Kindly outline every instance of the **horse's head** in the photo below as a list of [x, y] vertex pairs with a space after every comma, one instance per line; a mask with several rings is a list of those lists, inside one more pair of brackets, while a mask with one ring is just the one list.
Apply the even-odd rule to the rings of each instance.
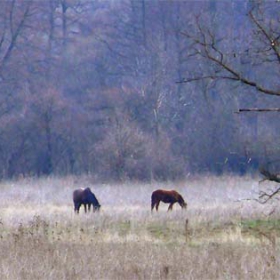
[[178, 201], [178, 202], [183, 209], [186, 209], [187, 208], [187, 204], [184, 200], [182, 196], [180, 194]]
[[185, 209], [187, 208], [187, 203], [186, 202], [182, 202], [181, 204], [180, 202], [181, 207]]
[[95, 211], [99, 212], [101, 207], [101, 205], [99, 203], [98, 205], [94, 205], [94, 211]]

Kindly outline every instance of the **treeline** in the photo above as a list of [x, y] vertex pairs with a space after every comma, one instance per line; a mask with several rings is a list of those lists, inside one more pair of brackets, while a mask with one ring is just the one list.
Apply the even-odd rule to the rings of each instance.
[[[0, 19], [0, 177], [59, 175], [88, 173], [101, 180], [173, 180], [183, 178], [191, 172], [234, 172], [243, 173], [254, 170], [262, 163], [276, 158], [279, 149], [277, 112], [267, 116], [254, 114], [249, 116], [234, 114], [242, 106], [269, 105], [275, 103], [276, 99], [257, 96], [254, 89], [245, 90], [241, 85], [234, 86], [226, 79], [216, 83], [213, 78], [203, 79], [210, 71], [221, 72], [209, 59], [195, 57], [199, 51], [188, 31], [203, 40], [203, 31], [207, 27], [218, 39], [218, 46], [228, 55], [240, 57], [232, 64], [238, 67], [243, 64], [242, 73], [251, 73], [249, 67], [261, 62], [248, 55], [248, 39], [253, 44], [249, 48], [260, 49], [263, 42], [256, 37], [256, 26], [247, 15], [253, 6], [252, 2], [190, 1], [111, 1], [55, 0], [36, 1], [15, 0], [1, 2]], [[267, 82], [277, 83], [278, 74], [272, 71], [265, 73]], [[273, 63], [267, 55], [265, 65]], [[221, 51], [216, 52], [217, 57], [222, 56]], [[277, 2], [270, 4], [280, 7]], [[190, 78], [186, 84], [186, 77]]]

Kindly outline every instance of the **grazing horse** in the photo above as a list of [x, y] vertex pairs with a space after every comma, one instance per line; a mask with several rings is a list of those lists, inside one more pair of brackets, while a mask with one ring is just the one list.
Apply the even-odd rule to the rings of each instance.
[[155, 205], [158, 212], [158, 209], [160, 202], [161, 201], [165, 203], [169, 203], [168, 211], [173, 209], [172, 208], [173, 206], [177, 201], [183, 209], [187, 207], [187, 203], [185, 202], [183, 198], [177, 191], [173, 190], [164, 190], [158, 189], [152, 193], [151, 200], [151, 210], [152, 212]]
[[90, 189], [91, 188], [85, 188], [87, 189], [79, 188], [81, 189], [74, 190], [73, 194], [74, 210], [78, 215], [80, 207], [82, 204], [84, 205], [85, 213], [87, 212], [87, 206], [89, 212], [92, 204], [93, 207], [93, 211], [99, 211], [99, 210], [101, 206], [98, 201], [97, 199]]

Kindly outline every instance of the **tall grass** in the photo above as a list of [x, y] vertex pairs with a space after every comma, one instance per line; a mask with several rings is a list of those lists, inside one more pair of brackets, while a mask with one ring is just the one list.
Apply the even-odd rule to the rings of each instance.
[[[71, 177], [64, 178], [26, 179], [10, 182], [1, 182], [0, 187], [1, 195], [0, 208], [0, 279], [215, 279], [280, 279], [279, 265], [278, 228], [277, 223], [257, 223], [253, 221], [267, 219], [270, 205], [262, 206], [252, 201], [236, 201], [254, 196], [259, 187], [257, 179], [246, 177], [210, 177], [192, 178], [185, 182], [144, 184], [137, 183], [115, 184], [95, 184], [90, 177], [75, 178]], [[175, 189], [180, 192], [188, 203], [188, 209], [184, 212], [177, 204], [172, 212], [167, 212], [168, 205], [160, 204], [159, 212], [150, 213], [150, 198], [152, 191], [158, 188]], [[82, 207], [79, 215], [74, 214], [72, 199], [72, 192], [76, 187], [91, 187], [102, 206], [100, 214], [84, 213]], [[270, 220], [278, 221], [279, 217], [277, 208]]]

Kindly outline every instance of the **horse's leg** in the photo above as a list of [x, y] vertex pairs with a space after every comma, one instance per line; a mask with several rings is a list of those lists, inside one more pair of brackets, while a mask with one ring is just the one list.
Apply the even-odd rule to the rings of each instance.
[[86, 212], [87, 214], [87, 204], [86, 203], [82, 205], [84, 205], [85, 214]]
[[79, 214], [79, 211], [81, 204], [77, 204], [76, 207], [76, 213]]
[[78, 214], [79, 214], [79, 212], [80, 204], [78, 203], [74, 203], [74, 212]]
[[156, 204], [156, 211], [158, 211], [159, 206], [160, 202], [159, 200]]
[[90, 212], [91, 206], [90, 202], [88, 205], [88, 212]]
[[152, 212], [155, 205], [155, 202], [153, 200], [151, 203], [151, 210]]
[[168, 211], [172, 210], [174, 203], [170, 203], [169, 208], [168, 206]]

